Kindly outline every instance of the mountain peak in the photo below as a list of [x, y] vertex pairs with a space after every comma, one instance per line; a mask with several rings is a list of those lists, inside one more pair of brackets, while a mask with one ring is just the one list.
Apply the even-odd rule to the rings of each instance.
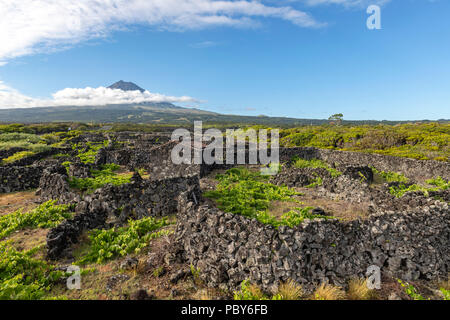
[[108, 88], [115, 89], [120, 89], [124, 91], [134, 91], [138, 90], [138, 91], [142, 92], [146, 91], [144, 89], [138, 86], [132, 82], [126, 82], [122, 80], [121, 80], [117, 82], [108, 87]]

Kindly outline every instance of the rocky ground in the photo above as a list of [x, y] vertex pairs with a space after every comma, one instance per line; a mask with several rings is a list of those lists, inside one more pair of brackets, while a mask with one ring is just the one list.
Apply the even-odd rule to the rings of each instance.
[[[90, 263], [83, 266], [81, 290], [67, 290], [64, 280], [51, 287], [50, 296], [63, 296], [74, 299], [233, 299], [235, 288], [211, 284], [180, 250], [180, 245], [177, 241], [177, 197], [184, 191], [189, 190], [194, 196], [191, 202], [212, 207], [217, 205], [214, 200], [201, 198], [203, 192], [215, 190], [219, 182], [215, 179], [215, 175], [225, 173], [226, 168], [209, 168], [205, 172], [201, 167], [197, 176], [199, 191], [191, 178], [166, 176], [164, 180], [153, 180], [158, 164], [146, 163], [150, 159], [139, 146], [159, 147], [153, 136], [148, 143], [133, 137], [118, 144], [97, 150], [91, 163], [81, 163], [76, 151], [68, 151], [64, 157], [58, 158], [48, 155], [29, 165], [44, 169], [33, 169], [33, 175], [40, 175], [39, 189], [0, 194], [0, 216], [10, 214], [20, 209], [27, 212], [37, 207], [39, 203], [49, 199], [59, 199], [61, 203], [74, 205], [75, 219], [63, 223], [65, 227], [25, 229], [15, 231], [0, 241], [8, 241], [16, 250], [24, 251], [39, 247], [32, 257], [42, 260], [48, 259], [63, 271], [87, 252], [91, 244], [89, 235], [93, 229], [108, 229], [126, 226], [128, 219], [138, 219], [148, 216], [167, 217], [172, 223], [157, 231], [164, 231], [162, 236], [149, 240], [146, 247], [138, 253], [127, 254], [101, 263]], [[292, 197], [299, 202], [272, 201], [268, 210], [271, 215], [279, 217], [296, 206], [313, 207], [316, 213], [346, 222], [367, 220], [371, 215], [387, 211], [408, 212], [412, 210], [428, 212], [436, 206], [448, 211], [449, 191], [434, 192], [427, 195], [412, 192], [400, 197], [394, 197], [389, 191], [394, 184], [375, 176], [369, 166], [346, 166], [336, 167], [342, 174], [336, 177], [330, 174], [330, 170], [319, 168], [296, 168], [287, 164], [270, 182], [276, 185], [288, 185], [300, 194]], [[72, 179], [96, 178], [91, 173], [114, 161], [119, 167], [114, 177], [130, 179], [128, 183], [116, 186], [106, 185], [90, 193], [73, 187]], [[413, 299], [395, 277], [383, 275], [381, 289], [371, 292], [371, 299], [390, 300]], [[441, 287], [450, 290], [448, 278], [426, 280], [421, 278], [408, 281], [424, 298], [442, 299]], [[88, 141], [101, 141], [104, 136], [78, 137], [73, 143], [87, 145], [83, 152], [89, 152]], [[63, 248], [54, 255], [48, 254], [60, 237], [67, 237]], [[312, 290], [305, 290], [302, 299], [317, 299]], [[20, 180], [14, 180], [14, 189], [20, 188]], [[186, 172], [195, 173], [198, 168], [187, 168]], [[311, 187], [319, 176], [321, 183]], [[258, 170], [260, 166], [250, 166], [250, 170]], [[351, 299], [348, 293], [340, 298]], [[71, 162], [70, 166], [62, 166], [67, 161]], [[107, 137], [117, 144], [116, 138]], [[72, 224], [77, 218], [80, 224]], [[158, 148], [153, 154], [158, 155]], [[90, 220], [94, 216], [95, 223]]]

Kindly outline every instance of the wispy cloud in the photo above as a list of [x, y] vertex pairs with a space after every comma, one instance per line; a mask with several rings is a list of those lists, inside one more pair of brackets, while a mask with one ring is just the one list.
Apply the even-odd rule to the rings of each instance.
[[11, 108], [49, 107], [56, 106], [82, 106], [97, 105], [120, 104], [128, 104], [148, 102], [192, 103], [201, 103], [201, 101], [188, 96], [175, 97], [147, 91], [141, 93], [140, 91], [125, 91], [118, 89], [112, 89], [103, 87], [93, 88], [89, 87], [85, 88], [67, 88], [59, 91], [53, 94], [51, 99], [47, 99], [33, 98], [22, 94], [4, 83], [0, 80], [0, 109]]
[[198, 49], [214, 47], [220, 45], [221, 43], [213, 41], [201, 41], [203, 42], [199, 42], [190, 44], [190, 47]]
[[22, 0], [18, 1], [0, 0], [0, 59], [1, 63], [13, 58], [35, 53], [61, 49], [94, 38], [106, 37], [113, 31], [126, 29], [130, 25], [147, 25], [161, 30], [181, 31], [191, 29], [200, 29], [213, 26], [240, 27], [254, 26], [262, 18], [276, 18], [288, 21], [301, 27], [318, 27], [322, 25], [307, 13], [288, 6], [270, 6], [257, 1], [173, 0], [109, 0], [105, 1], [97, 0]]
[[341, 5], [347, 7], [360, 7], [367, 6], [373, 4], [380, 5], [384, 5], [392, 0], [267, 0], [267, 2], [275, 2], [288, 4], [291, 3], [303, 3], [310, 6], [329, 5]]

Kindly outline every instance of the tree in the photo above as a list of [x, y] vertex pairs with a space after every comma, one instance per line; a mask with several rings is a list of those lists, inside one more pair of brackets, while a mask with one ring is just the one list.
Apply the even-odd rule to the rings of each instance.
[[339, 114], [334, 114], [327, 119], [332, 122], [329, 123], [332, 124], [337, 123], [337, 125], [340, 125], [342, 123], [343, 119], [343, 114], [341, 113], [337, 113]]

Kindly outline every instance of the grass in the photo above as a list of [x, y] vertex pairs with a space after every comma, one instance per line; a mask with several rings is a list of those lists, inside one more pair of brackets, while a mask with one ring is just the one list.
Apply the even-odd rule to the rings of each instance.
[[13, 232], [27, 228], [51, 228], [56, 226], [64, 220], [72, 217], [72, 213], [70, 211], [70, 207], [66, 205], [56, 205], [56, 200], [52, 200], [44, 203], [30, 211], [25, 213], [20, 210], [14, 212], [6, 215], [0, 216], [0, 239], [4, 238]]
[[347, 293], [347, 295], [348, 299], [353, 300], [368, 300], [372, 298], [374, 294], [374, 291], [368, 288], [367, 281], [367, 279], [352, 279], [349, 283], [349, 287]]
[[343, 300], [345, 297], [345, 292], [340, 288], [336, 286], [328, 284], [322, 283], [314, 292], [311, 298], [313, 300]]
[[304, 219], [323, 218], [323, 216], [317, 216], [310, 214], [312, 207], [302, 208], [296, 208], [284, 214], [280, 218], [270, 214], [269, 209], [272, 201], [298, 202], [292, 196], [301, 194], [284, 186], [277, 186], [267, 182], [268, 178], [262, 175], [258, 172], [252, 172], [244, 168], [234, 168], [229, 170], [224, 174], [216, 177], [219, 183], [215, 191], [209, 191], [204, 193], [205, 197], [213, 199], [217, 202], [219, 208], [224, 211], [242, 215], [252, 219], [256, 219], [265, 224], [269, 224], [276, 227], [284, 225], [293, 227], [301, 223]]
[[281, 283], [276, 294], [269, 296], [263, 293], [259, 286], [253, 283], [252, 284], [249, 280], [245, 280], [241, 283], [241, 287], [239, 291], [235, 291], [233, 295], [233, 300], [296, 300], [300, 299], [303, 294], [301, 286], [296, 283], [292, 280], [286, 281], [288, 282]]
[[303, 293], [302, 287], [292, 280], [289, 280], [286, 282], [281, 283], [278, 289], [278, 294], [282, 300], [298, 300], [302, 297]]

